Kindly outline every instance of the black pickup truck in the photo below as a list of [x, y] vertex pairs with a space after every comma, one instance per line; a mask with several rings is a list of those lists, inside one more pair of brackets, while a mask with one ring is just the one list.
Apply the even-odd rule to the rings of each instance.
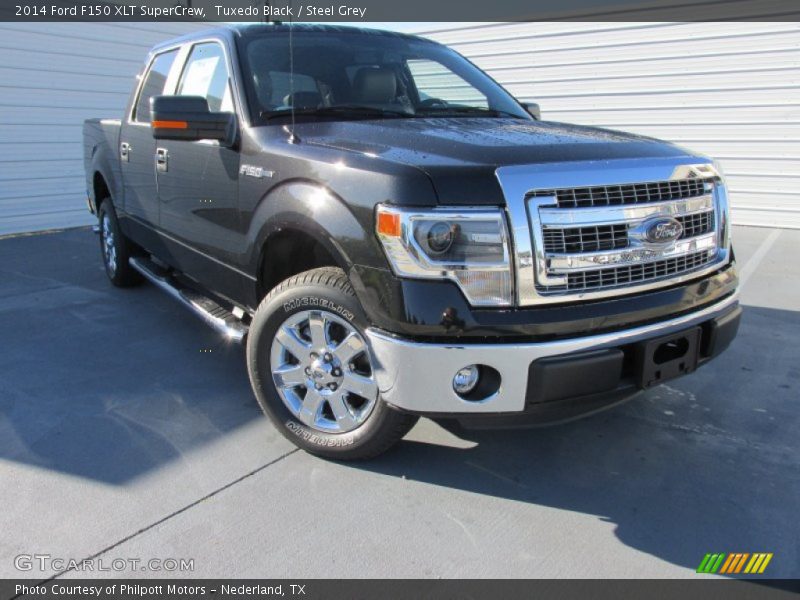
[[719, 354], [736, 335], [740, 314], [725, 181], [714, 161], [667, 142], [614, 131], [542, 121], [536, 104], [522, 104], [466, 59], [440, 44], [413, 36], [343, 27], [270, 24], [215, 29], [163, 43], [150, 52], [121, 120], [90, 119], [84, 124], [86, 177], [90, 210], [98, 216], [104, 267], [113, 285], [128, 286], [145, 279], [161, 287], [234, 342], [246, 342], [246, 359], [254, 395], [284, 436], [311, 453], [343, 459], [377, 456], [403, 437], [421, 414], [471, 427], [504, 427], [560, 421], [596, 411], [676, 376], [689, 373]]

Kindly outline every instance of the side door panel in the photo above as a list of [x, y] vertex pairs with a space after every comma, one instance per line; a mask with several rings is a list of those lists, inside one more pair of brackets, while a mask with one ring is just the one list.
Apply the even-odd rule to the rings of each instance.
[[124, 212], [153, 227], [157, 227], [159, 223], [159, 210], [154, 159], [155, 145], [150, 126], [150, 97], [164, 93], [179, 50], [173, 49], [156, 55], [152, 60], [144, 75], [144, 81], [135, 99], [129, 115], [123, 120], [118, 148], [124, 191]]
[[[170, 240], [170, 261], [175, 267], [206, 286], [231, 298], [240, 294], [241, 275], [230, 266], [235, 262], [240, 235], [238, 196], [240, 154], [238, 150], [221, 146], [215, 141], [194, 141], [158, 140], [154, 151], [158, 154], [157, 183], [162, 233]], [[229, 68], [223, 48], [218, 42], [202, 42], [193, 46], [178, 82], [176, 94], [205, 96], [212, 111], [234, 111], [229, 82]]]

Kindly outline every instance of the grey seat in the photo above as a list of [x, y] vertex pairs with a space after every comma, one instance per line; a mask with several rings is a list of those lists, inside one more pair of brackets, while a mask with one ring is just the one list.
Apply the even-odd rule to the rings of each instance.
[[310, 109], [318, 108], [322, 103], [322, 96], [319, 92], [309, 91], [299, 91], [286, 95], [283, 100], [284, 104], [288, 106], [292, 106], [297, 109], [312, 108]]
[[264, 110], [270, 110], [275, 107], [272, 98], [273, 92], [273, 87], [271, 78], [266, 70], [264, 71], [258, 71], [253, 73], [254, 86], [259, 103]]
[[391, 104], [397, 102], [397, 79], [393, 70], [389, 68], [364, 67], [357, 71], [354, 77], [352, 90], [354, 102], [364, 104]]

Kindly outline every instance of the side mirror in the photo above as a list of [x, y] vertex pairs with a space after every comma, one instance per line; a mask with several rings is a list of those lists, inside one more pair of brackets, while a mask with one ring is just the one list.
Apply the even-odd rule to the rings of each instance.
[[541, 120], [541, 112], [539, 104], [534, 102], [522, 102], [521, 104], [526, 111], [536, 120]]
[[229, 112], [210, 112], [206, 98], [199, 96], [156, 96], [151, 99], [151, 124], [152, 134], [155, 139], [192, 141], [203, 140], [218, 140], [222, 145], [229, 146], [234, 145], [236, 121], [234, 114]]

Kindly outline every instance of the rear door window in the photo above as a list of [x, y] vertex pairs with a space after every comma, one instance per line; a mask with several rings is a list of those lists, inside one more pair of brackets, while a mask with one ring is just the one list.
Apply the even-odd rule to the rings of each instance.
[[151, 64], [139, 93], [133, 116], [134, 121], [141, 123], [150, 123], [151, 119], [150, 108], [150, 99], [154, 96], [163, 95], [169, 73], [178, 53], [178, 48], [158, 55], [154, 59]]

